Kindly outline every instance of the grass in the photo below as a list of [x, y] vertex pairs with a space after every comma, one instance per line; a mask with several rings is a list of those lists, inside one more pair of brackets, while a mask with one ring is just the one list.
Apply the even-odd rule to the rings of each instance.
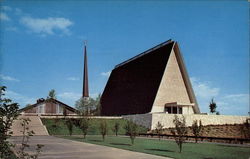
[[87, 135], [87, 137], [84, 141], [82, 136], [60, 136], [64, 138], [77, 141], [84, 142], [118, 148], [123, 149], [151, 154], [174, 158], [179, 159], [248, 159], [250, 155], [250, 147], [241, 147], [228, 145], [224, 145], [205, 143], [187, 143], [183, 144], [183, 150], [180, 154], [176, 143], [173, 141], [152, 139], [138, 138], [135, 139], [135, 144], [131, 145], [130, 138], [126, 137], [117, 136], [107, 136], [105, 140], [106, 141], [102, 141], [102, 137], [99, 135]]
[[[123, 119], [90, 119], [90, 124], [88, 132], [88, 135], [99, 135], [100, 133], [99, 126], [100, 128], [100, 122], [104, 120], [106, 120], [108, 126], [108, 130], [107, 134], [109, 135], [113, 135], [115, 134], [113, 130], [115, 124], [117, 121], [120, 125], [120, 128], [118, 132], [119, 135], [125, 135], [125, 131], [124, 127], [127, 121]], [[65, 124], [64, 119], [42, 119], [43, 124], [45, 125], [50, 135], [69, 135], [69, 132]], [[82, 135], [82, 131], [77, 127], [73, 126], [73, 135]], [[147, 131], [147, 129], [145, 127], [139, 126], [139, 131], [142, 133], [146, 133]]]

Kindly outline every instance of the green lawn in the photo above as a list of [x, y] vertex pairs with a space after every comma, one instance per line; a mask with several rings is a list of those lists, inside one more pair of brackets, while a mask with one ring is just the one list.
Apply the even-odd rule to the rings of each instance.
[[104, 143], [100, 135], [87, 135], [87, 137], [84, 141], [81, 136], [60, 136], [67, 139], [68, 139], [95, 144], [118, 148], [123, 149], [151, 154], [169, 157], [180, 159], [248, 159], [250, 155], [250, 148], [233, 146], [220, 145], [216, 144], [202, 143], [194, 144], [196, 143], [187, 143], [183, 144], [183, 152], [179, 154], [179, 150], [176, 143], [173, 141], [162, 140], [139, 138], [135, 138], [135, 144], [131, 145], [130, 139], [127, 137], [122, 137], [110, 136], [106, 137]]
[[[114, 135], [113, 129], [116, 122], [117, 122], [120, 124], [120, 128], [118, 132], [119, 135], [123, 135], [125, 134], [125, 130], [124, 127], [127, 121], [123, 119], [90, 119], [90, 123], [88, 133], [90, 135], [99, 135], [100, 133], [99, 129], [101, 121], [106, 120], [108, 127], [108, 135]], [[69, 132], [67, 128], [63, 119], [42, 119], [43, 124], [45, 125], [50, 135], [69, 135]], [[73, 129], [73, 135], [80, 135], [82, 134], [81, 130], [77, 127], [74, 126]], [[147, 131], [147, 129], [145, 127], [139, 126], [139, 132], [142, 133], [146, 133]]]

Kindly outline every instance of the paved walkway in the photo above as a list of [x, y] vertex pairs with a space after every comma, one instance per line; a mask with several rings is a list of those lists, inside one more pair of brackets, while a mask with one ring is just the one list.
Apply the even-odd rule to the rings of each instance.
[[46, 128], [43, 124], [39, 116], [26, 116], [20, 115], [17, 120], [14, 120], [14, 121], [11, 128], [13, 132], [12, 136], [22, 136], [21, 130], [22, 131], [23, 130], [23, 126], [21, 125], [22, 121], [21, 119], [28, 118], [30, 119], [29, 126], [28, 124], [29, 129], [33, 131], [35, 134], [33, 135], [49, 135]]
[[[141, 153], [124, 150], [115, 148], [97, 145], [86, 143], [69, 140], [55, 137], [51, 136], [32, 136], [30, 140], [30, 144], [33, 148], [36, 144], [42, 144], [44, 145], [42, 154], [39, 157], [39, 159], [131, 159], [129, 158], [134, 159], [132, 158], [139, 159], [171, 159], [169, 158]], [[21, 142], [21, 137], [12, 137], [10, 141], [17, 144]], [[34, 148], [30, 150], [30, 151], [34, 151]]]

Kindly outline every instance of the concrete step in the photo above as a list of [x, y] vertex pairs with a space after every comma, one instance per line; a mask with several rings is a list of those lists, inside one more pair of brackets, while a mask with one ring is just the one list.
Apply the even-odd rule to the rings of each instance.
[[14, 121], [11, 129], [13, 133], [12, 137], [13, 136], [22, 136], [23, 127], [21, 125], [22, 121], [21, 119], [25, 118], [29, 118], [30, 120], [29, 125], [28, 125], [30, 132], [32, 129], [35, 134], [33, 135], [49, 135], [47, 130], [45, 126], [43, 125], [39, 116], [24, 116], [20, 115], [17, 120]]

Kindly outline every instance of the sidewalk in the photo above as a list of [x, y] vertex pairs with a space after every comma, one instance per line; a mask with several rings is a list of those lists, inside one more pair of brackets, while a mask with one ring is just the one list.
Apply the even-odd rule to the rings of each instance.
[[[136, 152], [125, 150], [109, 147], [80, 142], [64, 139], [51, 136], [32, 136], [30, 140], [30, 144], [32, 148], [32, 149], [28, 150], [31, 152], [35, 152], [35, 148], [34, 148], [36, 144], [40, 144], [44, 145], [42, 154], [39, 157], [39, 159], [130, 159], [128, 158], [134, 159], [132, 158], [141, 159], [172, 159], [170, 158], [164, 157], [147, 154], [138, 152]], [[21, 142], [21, 137], [11, 137], [10, 141], [17, 144]]]

